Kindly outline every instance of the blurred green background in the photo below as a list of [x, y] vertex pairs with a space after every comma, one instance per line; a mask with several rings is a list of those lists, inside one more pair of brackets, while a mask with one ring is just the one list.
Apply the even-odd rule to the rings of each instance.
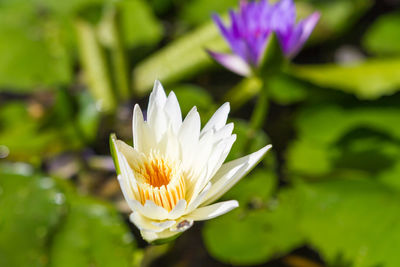
[[[0, 266], [108, 266], [284, 266], [301, 267], [400, 266], [400, 73], [400, 2], [395, 0], [308, 0], [296, 1], [300, 19], [318, 9], [323, 15], [310, 40], [288, 69], [269, 81], [271, 105], [263, 130], [250, 134], [248, 124], [261, 83], [253, 78], [242, 78], [227, 71], [210, 59], [204, 50], [227, 51], [227, 47], [210, 19], [211, 12], [224, 13], [238, 4], [237, 0], [73, 0], [65, 1], [43, 0], [2, 0], [0, 7]], [[147, 246], [128, 219], [129, 210], [122, 197], [109, 153], [108, 135], [115, 131], [121, 139], [131, 142], [131, 117], [134, 103], [146, 107], [148, 94], [155, 79], [160, 79], [167, 90], [174, 90], [185, 114], [196, 104], [204, 123], [222, 102], [231, 101], [231, 119], [238, 137], [228, 159], [237, 158], [270, 143], [275, 146], [264, 161], [223, 198], [240, 200], [240, 208], [214, 220], [196, 224], [173, 243], [162, 246]]]

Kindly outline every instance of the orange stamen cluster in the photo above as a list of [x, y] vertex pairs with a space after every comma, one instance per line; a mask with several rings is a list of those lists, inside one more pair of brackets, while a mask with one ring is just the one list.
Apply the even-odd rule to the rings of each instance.
[[135, 176], [141, 180], [138, 184], [138, 191], [141, 203], [144, 204], [148, 200], [152, 200], [157, 205], [164, 207], [166, 210], [171, 211], [175, 206], [179, 200], [185, 198], [185, 182], [182, 171], [181, 172], [178, 164], [172, 164], [160, 157], [151, 157], [141, 163], [135, 170]]

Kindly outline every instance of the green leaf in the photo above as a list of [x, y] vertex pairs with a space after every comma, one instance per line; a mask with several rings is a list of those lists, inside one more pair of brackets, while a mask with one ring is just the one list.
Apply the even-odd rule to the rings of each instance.
[[[31, 162], [35, 162], [43, 160], [45, 156], [53, 155], [67, 148], [71, 150], [79, 148], [82, 144], [82, 140], [78, 138], [75, 127], [59, 113], [55, 110], [48, 110], [48, 115], [37, 118], [28, 112], [27, 105], [22, 102], [10, 102], [0, 108], [0, 144], [8, 147], [10, 152], [8, 158], [14, 160], [21, 160]], [[46, 119], [57, 118], [57, 122], [51, 120], [51, 124], [46, 124]], [[61, 109], [63, 112], [67, 109]], [[62, 127], [57, 127], [62, 124]]]
[[299, 102], [305, 100], [309, 94], [307, 90], [309, 86], [298, 80], [294, 78], [284, 74], [279, 74], [281, 75], [276, 75], [272, 76], [268, 83], [268, 92], [270, 97], [273, 101], [282, 105], [287, 105]]
[[0, 90], [12, 90], [18, 92], [25, 92], [33, 90], [48, 89], [55, 86], [68, 84], [71, 80], [73, 75], [74, 38], [75, 38], [71, 22], [80, 10], [89, 6], [102, 4], [105, 1], [99, 0], [82, 0], [61, 1], [37, 0], [33, 1], [25, 0], [19, 1], [3, 1], [0, 6], [0, 35], [3, 40], [0, 40], [0, 48], [5, 52], [0, 59]]
[[118, 158], [116, 144], [116, 135], [113, 133], [112, 133], [109, 138], [109, 143], [111, 155], [113, 160], [116, 171], [118, 175], [121, 173]]
[[81, 94], [78, 97], [79, 110], [77, 118], [77, 124], [82, 133], [87, 140], [92, 141], [97, 137], [99, 124], [100, 124], [100, 113], [97, 106], [95, 101], [87, 91], [86, 91]]
[[114, 208], [93, 198], [79, 196], [68, 182], [40, 176], [23, 176], [0, 170], [0, 206], [2, 213], [0, 220], [0, 266], [87, 266], [91, 265], [100, 266], [132, 266], [133, 260], [134, 244], [132, 235]]
[[[308, 245], [319, 253], [328, 266], [352, 266], [356, 267], [373, 266], [397, 266], [400, 262], [400, 257], [396, 250], [396, 245], [400, 240], [400, 229], [398, 225], [400, 204], [400, 196], [397, 191], [391, 189], [375, 181], [355, 179], [347, 176], [332, 180], [314, 183], [298, 183], [293, 187], [284, 189], [280, 192], [276, 201], [268, 202], [267, 209], [241, 211], [240, 209], [208, 222], [205, 226], [203, 233], [206, 246], [212, 256], [223, 262], [238, 265], [260, 264], [266, 261], [283, 255], [298, 247]], [[256, 189], [253, 195], [257, 195]], [[261, 183], [258, 188], [262, 188]]]
[[[19, 92], [29, 91], [38, 87], [50, 87], [56, 85], [69, 83], [72, 76], [70, 56], [65, 46], [66, 41], [60, 28], [60, 23], [52, 17], [46, 19], [37, 15], [36, 11], [33, 6], [20, 5], [16, 4], [8, 8], [0, 7], [0, 39], [0, 49], [7, 52], [2, 54], [0, 58], [0, 86], [1, 90], [11, 88]], [[16, 20], [24, 16], [24, 20]]]
[[[34, 0], [33, 2], [36, 6], [40, 6], [45, 8], [50, 11], [55, 13], [60, 16], [66, 16], [75, 15], [83, 10], [96, 6], [99, 6], [104, 4], [108, 4], [112, 2], [112, 0], [73, 0], [58, 2], [60, 1], [46, 0]], [[27, 1], [25, 0], [21, 0], [20, 2]]]
[[117, 212], [110, 207], [96, 200], [89, 198], [72, 195], [68, 197], [70, 207], [68, 215], [63, 224], [53, 239], [50, 254], [50, 265], [58, 267], [95, 265], [99, 267], [114, 266], [132, 266], [133, 256], [133, 238], [125, 225], [121, 221]]
[[54, 181], [50, 178], [44, 178], [23, 176], [14, 174], [8, 174], [0, 172], [0, 207], [1, 211], [0, 222], [0, 266], [47, 266], [48, 258], [46, 252], [48, 244], [58, 225], [61, 221], [66, 211], [65, 200], [65, 196], [55, 185]]
[[[291, 172], [307, 176], [322, 176], [327, 175], [338, 169], [360, 171], [368, 175], [394, 170], [397, 159], [400, 155], [400, 130], [397, 123], [400, 112], [399, 108], [378, 108], [370, 107], [347, 109], [332, 105], [318, 105], [303, 110], [299, 115], [296, 124], [298, 138], [291, 144], [287, 153], [287, 167]], [[331, 127], [333, 122], [336, 127]]]
[[303, 1], [296, 1], [297, 10], [300, 18], [303, 18], [315, 11], [321, 12], [321, 18], [311, 37], [311, 41], [320, 41], [337, 37], [348, 29], [357, 22], [360, 17], [372, 6], [374, 2], [370, 0], [337, 0], [333, 1], [315, 0], [307, 0]]
[[396, 252], [396, 246], [400, 241], [400, 227], [398, 223], [399, 219], [400, 199], [398, 192], [392, 190], [375, 182], [366, 180], [342, 180], [330, 181], [307, 185], [301, 185], [289, 192], [296, 201], [301, 204], [302, 215], [297, 219], [301, 229], [311, 246], [318, 250], [328, 263], [334, 263], [339, 260], [352, 263], [353, 267], [374, 266], [398, 266], [400, 262], [400, 255]]
[[380, 16], [368, 29], [366, 33], [363, 38], [363, 45], [369, 52], [380, 55], [389, 55], [393, 54], [397, 55], [400, 54], [400, 37], [398, 33], [398, 30], [400, 26], [400, 12], [395, 12]]
[[286, 210], [280, 209], [275, 210], [273, 202], [268, 202], [271, 193], [275, 186], [276, 179], [272, 173], [264, 170], [259, 170], [252, 173], [246, 177], [225, 196], [229, 199], [234, 198], [239, 199], [240, 207], [234, 211], [215, 219], [208, 221], [203, 230], [203, 236], [206, 247], [210, 254], [220, 261], [231, 264], [238, 265], [248, 265], [259, 264], [289, 251], [298, 245], [301, 239], [296, 228], [291, 225], [296, 219], [294, 209]]
[[311, 82], [319, 86], [337, 89], [349, 93], [354, 94], [358, 97], [364, 99], [375, 99], [385, 95], [390, 95], [398, 91], [400, 87], [400, 59], [396, 58], [391, 59], [376, 59], [345, 66], [331, 64], [319, 65], [313, 65], [293, 66], [291, 72], [294, 76]]
[[129, 47], [144, 45], [152, 45], [157, 43], [162, 38], [163, 32], [162, 25], [157, 19], [152, 12], [151, 8], [147, 2], [142, 0], [126, 0], [118, 2], [118, 6], [121, 13], [121, 17], [122, 35], [124, 39], [126, 46]]
[[231, 108], [232, 110], [236, 110], [246, 103], [248, 101], [251, 99], [260, 92], [262, 85], [262, 81], [256, 77], [246, 77], [228, 91], [224, 97], [225, 100], [231, 103]]
[[223, 13], [227, 12], [229, 8], [236, 8], [238, 1], [236, 0], [214, 1], [215, 0], [194, 0], [185, 5], [180, 14], [182, 20], [190, 25], [197, 25], [209, 21], [212, 13]]
[[136, 93], [142, 95], [147, 93], [153, 86], [154, 80], [158, 79], [162, 81], [164, 85], [178, 81], [184, 78], [186, 79], [192, 75], [212, 65], [213, 62], [205, 50], [206, 48], [214, 51], [218, 51], [222, 52], [227, 50], [227, 46], [224, 41], [220, 36], [218, 31], [214, 24], [210, 22], [189, 33], [160, 50], [159, 50], [148, 58], [137, 65], [133, 72], [134, 77], [133, 85]]

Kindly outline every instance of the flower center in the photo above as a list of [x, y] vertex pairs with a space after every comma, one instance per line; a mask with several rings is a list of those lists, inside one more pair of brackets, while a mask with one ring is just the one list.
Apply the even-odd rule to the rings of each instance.
[[173, 209], [178, 201], [185, 198], [186, 188], [184, 176], [180, 164], [168, 160], [158, 155], [152, 154], [148, 157], [143, 157], [141, 161], [136, 166], [134, 169], [136, 179], [141, 203], [144, 204], [148, 200], [152, 200], [155, 204], [163, 207], [169, 211]]
[[153, 159], [152, 161], [148, 162], [144, 162], [144, 165], [142, 171], [144, 172], [143, 175], [146, 179], [146, 183], [154, 187], [159, 187], [168, 185], [171, 179], [172, 171], [170, 166], [166, 164], [166, 162], [162, 159]]

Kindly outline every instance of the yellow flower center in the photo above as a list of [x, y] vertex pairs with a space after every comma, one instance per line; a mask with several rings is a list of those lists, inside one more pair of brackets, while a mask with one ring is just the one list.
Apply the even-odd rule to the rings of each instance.
[[184, 177], [180, 164], [169, 161], [159, 155], [151, 153], [149, 157], [143, 157], [141, 161], [136, 166], [134, 169], [135, 174], [138, 184], [138, 189], [141, 203], [144, 204], [148, 200], [152, 200], [157, 205], [164, 207], [166, 210], [171, 211], [175, 206], [179, 200], [185, 198], [186, 188]]

